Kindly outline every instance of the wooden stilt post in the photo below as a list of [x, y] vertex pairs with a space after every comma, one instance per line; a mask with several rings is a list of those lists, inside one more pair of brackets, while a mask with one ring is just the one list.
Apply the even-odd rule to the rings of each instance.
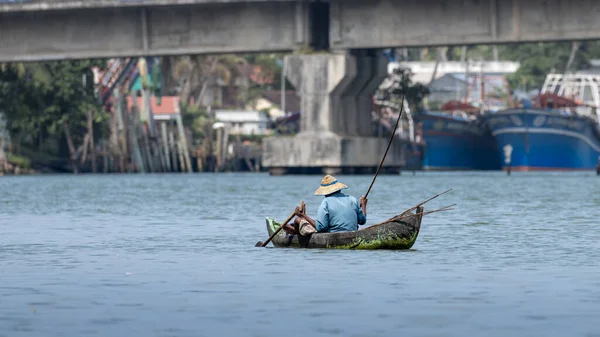
[[161, 141], [163, 145], [164, 149], [164, 162], [165, 168], [167, 172], [171, 172], [171, 167], [169, 151], [169, 142], [167, 136], [167, 130], [166, 123], [168, 122], [164, 121], [166, 122], [161, 123]]
[[70, 159], [69, 160], [74, 174], [78, 174], [79, 172], [79, 168], [77, 164], [77, 157], [78, 155], [73, 143], [73, 141], [70, 134], [68, 121], [64, 120], [63, 123], [63, 128], [67, 142], [69, 150], [70, 155]]
[[223, 136], [222, 145], [222, 150], [221, 154], [222, 158], [222, 170], [225, 170], [226, 167], [228, 162], [228, 158], [229, 150], [228, 152], [229, 146], [229, 130], [226, 124], [223, 128], [223, 133], [222, 138]]
[[183, 144], [180, 138], [177, 141], [177, 145], [179, 157], [180, 166], [181, 168], [181, 172], [185, 172], [186, 168], [186, 163], [184, 157], [184, 153]]
[[197, 156], [197, 158], [196, 159], [198, 172], [203, 172], [204, 168], [203, 162], [202, 160], [202, 156]]
[[145, 164], [146, 164], [149, 172], [154, 173], [155, 171], [151, 154], [150, 149], [150, 145], [148, 137], [148, 109], [146, 109], [146, 104], [142, 98], [142, 107], [138, 107], [137, 103], [138, 91], [135, 91], [133, 104], [136, 108], [138, 112], [138, 119], [136, 124], [136, 128], [140, 133], [139, 139], [141, 139], [141, 149]]
[[156, 169], [156, 171], [162, 172], [166, 171], [163, 153], [160, 148], [158, 133], [156, 126], [156, 122], [154, 118], [151, 103], [151, 93], [149, 89], [144, 89], [143, 92], [144, 104], [146, 111], [148, 129], [149, 139], [149, 146], [151, 150], [153, 165]]
[[142, 107], [144, 119], [142, 123], [144, 130], [144, 145], [148, 163], [151, 173], [158, 172], [156, 164], [155, 154], [153, 150], [153, 120], [151, 114], [150, 100], [150, 96], [147, 89], [142, 88], [141, 92], [142, 100]]
[[143, 142], [144, 146], [143, 147], [145, 155], [149, 170], [149, 172], [153, 173], [156, 172], [154, 164], [154, 159], [151, 152], [151, 146], [150, 141], [148, 135], [148, 129], [146, 124], [145, 128], [143, 124], [142, 125], [142, 130]]
[[136, 165], [140, 173], [145, 173], [147, 172], [145, 164], [142, 156], [142, 152], [140, 148], [138, 133], [139, 127], [139, 111], [137, 105], [137, 97], [132, 93], [132, 108], [130, 116], [131, 116], [131, 123], [129, 123], [129, 129], [130, 138], [133, 149]]
[[180, 171], [177, 158], [178, 156], [178, 149], [173, 132], [172, 130], [169, 130], [169, 146], [171, 150], [173, 169], [174, 172], [178, 172]]
[[96, 173], [97, 171], [96, 160], [96, 152], [94, 139], [93, 124], [93, 112], [90, 108], [90, 110], [88, 110], [88, 122], [89, 142], [90, 152], [92, 169], [92, 173]]
[[183, 154], [188, 172], [192, 173], [192, 170], [190, 156], [188, 147], [182, 121], [181, 114], [182, 113], [178, 113], [176, 117], [177, 124], [179, 136], [179, 140], [181, 143]]
[[218, 129], [217, 127], [216, 143], [217, 141], [216, 148], [216, 156], [217, 162], [215, 168], [215, 172], [217, 172], [221, 170], [222, 162], [222, 152], [223, 148], [222, 144], [223, 134], [223, 127], [219, 127]]
[[124, 115], [124, 98], [120, 92], [118, 88], [113, 91], [113, 96], [115, 97], [117, 118], [116, 123], [116, 139], [112, 146], [113, 150], [116, 150], [119, 158], [119, 171], [124, 174], [125, 171], [125, 161], [131, 160], [130, 158], [127, 139], [127, 129], [126, 120], [123, 115]]
[[107, 149], [106, 142], [102, 147], [104, 153], [102, 158], [103, 160], [103, 173], [106, 174], [109, 172], [110, 161], [108, 147]]
[[7, 157], [4, 150], [4, 139], [1, 134], [0, 137], [0, 176], [1, 176], [8, 171], [7, 168]]

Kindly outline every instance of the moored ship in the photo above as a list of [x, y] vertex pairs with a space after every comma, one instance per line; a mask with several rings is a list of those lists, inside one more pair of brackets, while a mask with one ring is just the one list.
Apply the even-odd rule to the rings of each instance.
[[553, 74], [548, 76], [540, 94], [531, 102], [524, 101], [520, 108], [506, 109], [483, 117], [495, 138], [499, 148], [509, 150], [510, 158], [503, 158], [506, 165], [510, 165], [512, 171], [531, 171], [590, 170], [596, 167], [600, 153], [600, 127], [597, 112], [597, 102], [600, 98], [598, 87], [600, 76], [590, 75], [559, 75]]
[[501, 170], [500, 153], [498, 147], [487, 127], [478, 116], [478, 108], [466, 103], [455, 101], [450, 101], [443, 105], [440, 111], [424, 111], [414, 117], [422, 127], [423, 137], [426, 145], [425, 156], [423, 166], [425, 170]]

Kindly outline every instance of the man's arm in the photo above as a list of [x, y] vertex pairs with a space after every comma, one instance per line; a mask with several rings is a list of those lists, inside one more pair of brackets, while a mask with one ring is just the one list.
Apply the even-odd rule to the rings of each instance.
[[360, 205], [357, 210], [358, 216], [358, 224], [363, 226], [366, 222], [367, 210], [367, 199], [363, 196], [361, 196], [359, 204], [361, 204]]
[[317, 213], [317, 217], [316, 221], [308, 216], [305, 212], [300, 212], [303, 211], [298, 208], [297, 209], [296, 215], [304, 219], [311, 225], [319, 232], [326, 232], [329, 224], [328, 217], [328, 212], [326, 203], [322, 202], [319, 208]]
[[303, 219], [304, 219], [311, 225], [316, 229], [316, 225], [315, 220], [314, 220], [307, 215], [304, 215]]

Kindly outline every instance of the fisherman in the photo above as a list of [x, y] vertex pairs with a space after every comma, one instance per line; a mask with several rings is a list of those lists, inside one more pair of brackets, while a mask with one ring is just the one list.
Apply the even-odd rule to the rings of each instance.
[[334, 177], [330, 175], [326, 175], [322, 180], [319, 188], [315, 191], [315, 195], [324, 195], [325, 197], [322, 201], [318, 210], [316, 221], [307, 216], [305, 206], [300, 207], [296, 207], [295, 214], [294, 227], [288, 225], [284, 229], [289, 233], [298, 233], [301, 235], [307, 235], [316, 232], [322, 233], [352, 231], [358, 230], [358, 226], [366, 224], [366, 213], [367, 200], [363, 195], [358, 203], [355, 197], [342, 193], [341, 190], [349, 187], [340, 182]]

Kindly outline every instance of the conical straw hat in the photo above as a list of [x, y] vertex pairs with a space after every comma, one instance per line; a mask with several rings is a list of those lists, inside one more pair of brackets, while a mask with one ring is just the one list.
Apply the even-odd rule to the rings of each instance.
[[340, 182], [334, 177], [330, 175], [327, 175], [322, 179], [320, 187], [315, 191], [315, 195], [328, 195], [338, 191], [342, 189], [346, 189], [349, 187], [344, 184]]

